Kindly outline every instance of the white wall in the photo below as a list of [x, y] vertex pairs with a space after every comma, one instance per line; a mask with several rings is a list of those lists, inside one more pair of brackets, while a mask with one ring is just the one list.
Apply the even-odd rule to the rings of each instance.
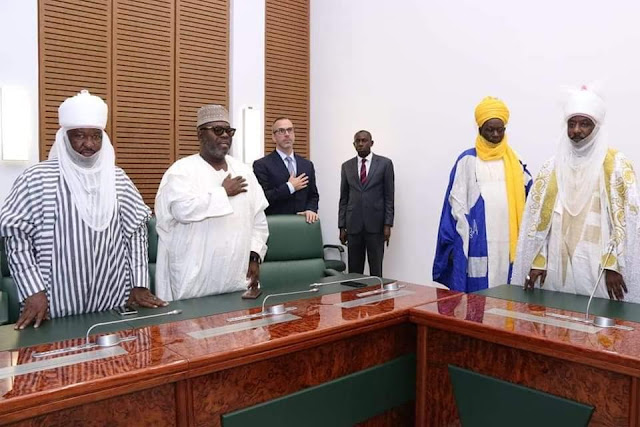
[[[26, 89], [29, 95], [32, 109], [32, 127], [24, 130], [30, 142], [29, 147], [30, 160], [26, 162], [10, 162], [0, 161], [0, 204], [6, 198], [14, 181], [23, 170], [39, 161], [38, 146], [38, 21], [37, 0], [0, 0], [0, 85], [17, 85]], [[230, 64], [230, 110], [232, 125], [239, 129], [234, 139], [235, 156], [242, 157], [242, 107], [249, 106], [257, 108], [261, 113], [258, 133], [260, 137], [259, 146], [246, 147], [246, 153], [250, 160], [262, 156], [262, 146], [264, 99], [264, 32], [265, 12], [264, 0], [232, 0], [231, 5]]]
[[605, 80], [608, 108], [607, 124], [612, 146], [622, 150], [640, 168], [640, 147], [636, 130], [637, 101], [640, 96], [640, 58], [637, 53], [640, 42], [640, 29], [635, 22], [640, 13], [640, 3], [629, 1], [603, 3], [595, 0], [561, 2], [545, 0], [527, 4], [505, 0], [474, 1], [470, 0], [399, 0], [392, 3], [381, 0], [311, 0], [311, 150], [317, 171], [324, 239], [327, 243], [337, 241], [337, 211], [341, 162], [355, 155], [351, 142], [355, 131], [362, 128], [370, 130], [374, 138], [374, 152], [390, 157], [394, 161], [396, 176], [396, 222], [384, 264], [385, 276], [421, 283], [431, 280], [431, 271], [441, 207], [451, 167], [460, 152], [474, 145], [476, 130], [473, 113], [476, 104], [486, 95], [500, 96], [512, 110], [508, 131], [510, 142], [534, 175], [547, 157], [552, 156], [561, 130], [561, 86], [579, 84], [596, 79]]
[[24, 89], [28, 94], [31, 111], [31, 121], [34, 125], [24, 131], [25, 142], [29, 145], [29, 162], [9, 162], [0, 160], [0, 205], [7, 196], [16, 177], [28, 166], [37, 162], [39, 157], [38, 150], [38, 60], [37, 9], [37, 0], [0, 0], [0, 87], [5, 85], [18, 86]]
[[[232, 125], [237, 131], [233, 139], [232, 154], [237, 158], [242, 159], [251, 164], [254, 160], [263, 156], [264, 150], [263, 140], [264, 118], [264, 96], [265, 54], [264, 50], [265, 40], [265, 0], [231, 0], [230, 44], [230, 110]], [[252, 107], [258, 111], [259, 122], [254, 133], [256, 137], [243, 146], [244, 132], [242, 124], [243, 112], [244, 107]]]

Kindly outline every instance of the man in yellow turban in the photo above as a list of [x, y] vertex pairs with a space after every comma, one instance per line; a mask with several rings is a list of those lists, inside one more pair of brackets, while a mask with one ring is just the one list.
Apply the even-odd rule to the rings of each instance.
[[524, 165], [509, 145], [505, 131], [510, 112], [502, 100], [486, 96], [475, 109], [475, 117], [478, 127], [475, 147], [465, 151], [459, 156], [452, 171], [443, 206], [433, 269], [433, 280], [441, 283], [454, 290], [470, 292], [510, 282], [512, 266], [515, 258], [518, 236], [527, 194], [531, 184], [531, 176]]

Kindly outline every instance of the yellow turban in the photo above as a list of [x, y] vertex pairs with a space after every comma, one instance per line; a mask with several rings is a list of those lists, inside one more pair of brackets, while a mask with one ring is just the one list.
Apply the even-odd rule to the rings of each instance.
[[494, 118], [501, 119], [505, 126], [508, 122], [510, 114], [508, 109], [502, 100], [490, 96], [484, 98], [478, 105], [475, 110], [475, 119], [479, 128], [487, 121]]
[[[494, 144], [487, 140], [479, 133], [476, 138], [476, 153], [479, 158], [485, 161], [504, 159], [505, 177], [509, 215], [510, 247], [510, 261], [514, 263], [520, 223], [522, 219], [525, 202], [524, 177], [523, 169], [517, 156], [508, 143], [508, 138], [506, 133], [500, 143]], [[485, 97], [475, 109], [475, 118], [479, 128], [487, 121], [496, 118], [502, 120], [505, 126], [509, 119], [509, 111], [505, 104], [500, 99], [492, 97]]]

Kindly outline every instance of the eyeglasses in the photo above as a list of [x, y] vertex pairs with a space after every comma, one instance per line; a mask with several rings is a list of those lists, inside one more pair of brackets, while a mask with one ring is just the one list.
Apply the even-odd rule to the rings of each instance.
[[220, 136], [224, 133], [226, 132], [228, 136], [233, 137], [236, 131], [236, 128], [217, 126], [212, 126], [210, 127], [202, 127], [199, 129], [204, 130], [212, 130], [213, 132], [216, 136]]
[[294, 132], [294, 128], [292, 127], [288, 127], [290, 128], [279, 128], [273, 131], [274, 134], [283, 135], [288, 133], [289, 134], [293, 134]]

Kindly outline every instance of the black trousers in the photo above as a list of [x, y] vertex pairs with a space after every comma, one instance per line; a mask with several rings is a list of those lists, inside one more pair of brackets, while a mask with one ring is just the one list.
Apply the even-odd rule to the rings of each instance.
[[381, 233], [368, 233], [364, 232], [357, 234], [348, 234], [348, 240], [347, 244], [348, 250], [348, 269], [350, 273], [357, 273], [364, 274], [365, 253], [367, 258], [369, 266], [369, 275], [382, 277], [382, 270], [384, 250], [384, 235]]

